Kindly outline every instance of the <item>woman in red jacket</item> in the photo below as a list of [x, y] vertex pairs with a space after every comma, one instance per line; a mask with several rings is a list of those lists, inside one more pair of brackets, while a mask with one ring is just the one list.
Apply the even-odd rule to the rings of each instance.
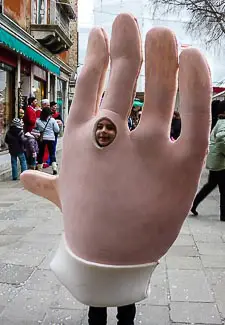
[[36, 122], [36, 113], [37, 99], [34, 97], [30, 97], [28, 100], [28, 107], [26, 108], [24, 118], [23, 117], [24, 123], [24, 129], [25, 133], [27, 132], [31, 132], [35, 126]]

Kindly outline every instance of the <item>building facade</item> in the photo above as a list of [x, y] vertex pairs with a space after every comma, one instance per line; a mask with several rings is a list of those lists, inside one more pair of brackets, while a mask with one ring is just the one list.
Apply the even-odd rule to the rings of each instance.
[[78, 56], [77, 23], [77, 0], [0, 0], [0, 151], [4, 150], [5, 146], [4, 142], [5, 134], [13, 118], [18, 116], [19, 109], [25, 107], [30, 96], [35, 96], [38, 100], [39, 105], [42, 98], [47, 98], [58, 103], [58, 108], [64, 119], [66, 121], [69, 109], [69, 102], [74, 90], [74, 77], [76, 72]]

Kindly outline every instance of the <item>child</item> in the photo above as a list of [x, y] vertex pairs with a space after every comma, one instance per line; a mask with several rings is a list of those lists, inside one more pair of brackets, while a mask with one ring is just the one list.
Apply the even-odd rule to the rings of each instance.
[[[98, 121], [95, 131], [95, 138], [98, 146], [103, 148], [111, 144], [114, 140], [117, 134], [117, 130], [115, 126], [109, 118], [103, 118]], [[136, 308], [135, 304], [125, 306], [121, 306], [117, 308], [117, 317], [119, 325], [133, 325], [136, 313]], [[88, 325], [107, 325], [107, 307], [94, 307], [90, 306], [88, 314]]]
[[19, 109], [19, 118], [23, 127], [24, 127], [24, 122], [23, 121], [24, 115], [24, 111], [21, 107], [21, 109]]
[[[135, 304], [130, 304], [132, 305], [122, 306], [117, 308], [117, 315], [118, 325], [134, 325], [134, 321], [136, 313], [136, 308]], [[106, 325], [107, 323], [107, 308], [105, 307], [89, 307], [88, 318], [88, 324], [91, 325]]]
[[14, 118], [10, 127], [6, 135], [5, 140], [8, 146], [9, 152], [11, 156], [12, 177], [13, 180], [17, 180], [18, 176], [17, 162], [17, 158], [19, 158], [20, 163], [21, 167], [21, 172], [27, 170], [27, 166], [26, 159], [24, 152], [24, 143], [25, 139], [23, 131], [23, 127], [21, 122], [19, 118]]
[[32, 133], [28, 132], [25, 135], [26, 139], [25, 146], [26, 156], [29, 170], [30, 169], [35, 170], [36, 168], [36, 160], [38, 152], [38, 145], [37, 141], [35, 137], [35, 133], [31, 132]]
[[116, 136], [117, 132], [116, 127], [110, 120], [106, 118], [101, 118], [103, 119], [99, 120], [96, 128], [95, 135], [96, 141], [98, 146], [101, 147], [105, 147], [112, 143], [114, 140]]

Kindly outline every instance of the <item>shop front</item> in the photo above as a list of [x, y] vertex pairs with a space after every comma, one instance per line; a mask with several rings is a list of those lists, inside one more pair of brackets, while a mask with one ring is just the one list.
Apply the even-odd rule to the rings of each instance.
[[47, 71], [41, 68], [36, 65], [34, 65], [33, 68], [33, 85], [32, 94], [36, 97], [38, 101], [38, 105], [41, 106], [41, 101], [47, 97]]
[[58, 111], [62, 117], [63, 120], [65, 120], [65, 116], [66, 102], [66, 81], [63, 80], [58, 78], [57, 81], [57, 101]]
[[11, 66], [4, 63], [0, 62], [0, 151], [2, 151], [6, 149], [5, 142], [4, 143], [5, 136], [9, 126], [12, 119], [15, 115], [15, 68]]
[[68, 108], [69, 78], [71, 72], [66, 65], [58, 61], [54, 62], [43, 53], [21, 37], [10, 32], [4, 27], [0, 26], [0, 151], [8, 149], [4, 142], [6, 133], [10, 125], [13, 118], [19, 116], [19, 110], [27, 108], [27, 101], [30, 96], [35, 96], [38, 100], [38, 104], [41, 105], [41, 100], [47, 98], [51, 101], [56, 101], [58, 105], [58, 109], [65, 122], [68, 115]]

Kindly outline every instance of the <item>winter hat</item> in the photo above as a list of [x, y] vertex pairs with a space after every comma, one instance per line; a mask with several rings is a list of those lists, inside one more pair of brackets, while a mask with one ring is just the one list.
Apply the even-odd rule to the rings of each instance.
[[19, 118], [15, 118], [12, 120], [12, 124], [11, 125], [21, 129], [23, 129], [23, 126], [20, 119]]
[[45, 99], [41, 100], [41, 102], [42, 106], [43, 104], [47, 104], [50, 105], [50, 103], [48, 99]]
[[53, 101], [51, 102], [50, 103], [50, 107], [57, 105], [57, 102]]

